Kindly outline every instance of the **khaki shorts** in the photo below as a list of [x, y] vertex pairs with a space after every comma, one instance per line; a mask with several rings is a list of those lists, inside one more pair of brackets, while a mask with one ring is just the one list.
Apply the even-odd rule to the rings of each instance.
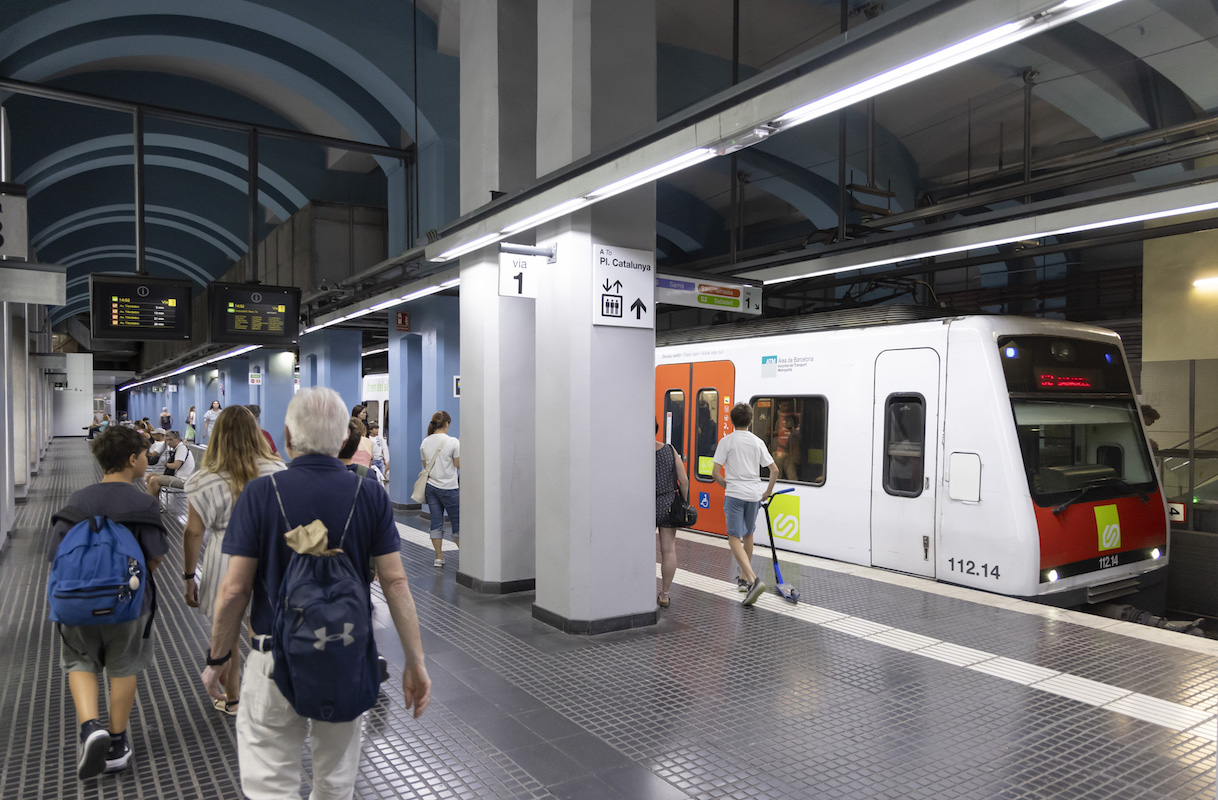
[[144, 639], [143, 634], [151, 612], [134, 621], [113, 625], [71, 626], [59, 625], [61, 648], [60, 665], [67, 672], [85, 672], [100, 673], [104, 670], [111, 677], [125, 677], [137, 674], [151, 665], [155, 648], [155, 629]]

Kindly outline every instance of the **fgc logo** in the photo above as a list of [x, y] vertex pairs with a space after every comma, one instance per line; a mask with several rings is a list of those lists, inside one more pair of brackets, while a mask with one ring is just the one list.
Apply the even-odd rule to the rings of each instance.
[[1099, 551], [1118, 549], [1121, 545], [1121, 534], [1118, 511], [1116, 505], [1094, 507], [1098, 538], [1098, 547]]
[[800, 530], [799, 497], [792, 494], [781, 494], [773, 497], [771, 501], [769, 511], [773, 535], [774, 539], [781, 539], [792, 542], [800, 542]]

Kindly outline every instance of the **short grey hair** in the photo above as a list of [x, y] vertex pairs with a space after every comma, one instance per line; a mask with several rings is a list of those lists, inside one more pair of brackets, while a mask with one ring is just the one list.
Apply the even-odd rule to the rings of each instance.
[[297, 454], [315, 454], [336, 456], [347, 439], [348, 433], [349, 413], [341, 396], [333, 390], [325, 387], [302, 388], [288, 404], [285, 419], [285, 425], [291, 437], [291, 447]]

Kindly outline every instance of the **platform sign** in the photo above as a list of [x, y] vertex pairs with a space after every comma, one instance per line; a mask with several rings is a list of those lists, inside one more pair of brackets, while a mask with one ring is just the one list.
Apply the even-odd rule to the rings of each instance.
[[399, 332], [410, 332], [410, 311], [399, 311], [395, 313], [395, 330]]
[[593, 242], [593, 325], [647, 328], [654, 328], [655, 283], [654, 252], [624, 248]]
[[0, 256], [24, 260], [28, 258], [28, 226], [26, 197], [9, 194], [0, 194]]
[[742, 314], [761, 315], [762, 288], [758, 286], [748, 286], [744, 284], [674, 276], [656, 275], [656, 301], [676, 305], [715, 310], [727, 310]]
[[535, 299], [538, 295], [539, 275], [539, 266], [546, 262], [546, 257], [519, 255], [507, 253], [500, 253], [499, 286], [499, 295], [505, 297], [514, 297]]
[[248, 381], [250, 386], [262, 386], [262, 374], [259, 372], [251, 372], [248, 376]]
[[1168, 502], [1168, 512], [1169, 522], [1183, 524], [1186, 520], [1186, 508], [1184, 503]]

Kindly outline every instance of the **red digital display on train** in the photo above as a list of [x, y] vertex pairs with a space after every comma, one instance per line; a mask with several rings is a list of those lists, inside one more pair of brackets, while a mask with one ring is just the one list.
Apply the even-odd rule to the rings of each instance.
[[1093, 388], [1092, 380], [1088, 377], [1076, 374], [1041, 373], [1038, 377], [1038, 384], [1040, 388], [1067, 389], [1089, 389]]

